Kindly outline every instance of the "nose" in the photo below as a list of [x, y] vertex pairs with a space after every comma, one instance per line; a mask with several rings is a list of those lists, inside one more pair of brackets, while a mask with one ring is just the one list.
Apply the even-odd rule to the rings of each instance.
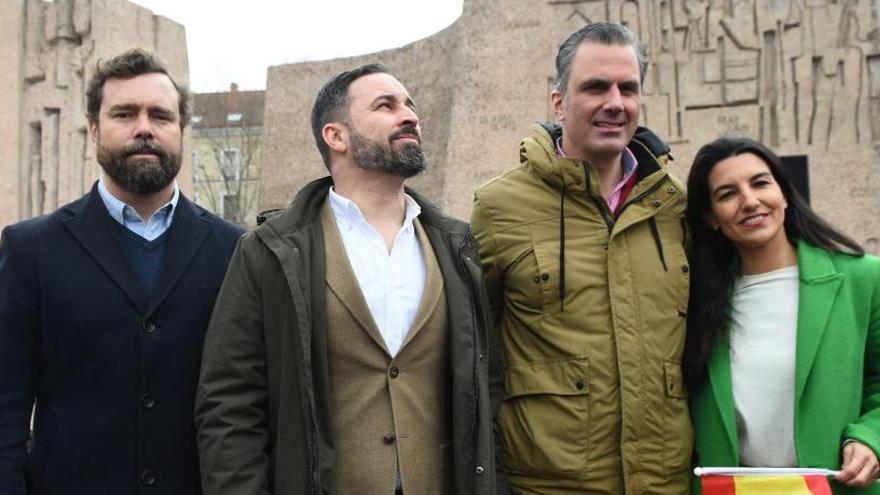
[[622, 111], [624, 107], [622, 95], [619, 88], [616, 84], [612, 84], [607, 93], [607, 97], [604, 105], [605, 109], [610, 110], [616, 112]]
[[136, 119], [135, 136], [136, 138], [147, 139], [152, 139], [154, 136], [154, 131], [150, 117], [146, 112], [141, 112]]
[[743, 192], [743, 207], [746, 209], [751, 210], [756, 208], [760, 205], [760, 201], [754, 191], [750, 188], [745, 188]]
[[404, 105], [401, 114], [401, 119], [400, 126], [408, 125], [415, 127], [419, 125], [419, 117], [415, 112], [413, 108]]

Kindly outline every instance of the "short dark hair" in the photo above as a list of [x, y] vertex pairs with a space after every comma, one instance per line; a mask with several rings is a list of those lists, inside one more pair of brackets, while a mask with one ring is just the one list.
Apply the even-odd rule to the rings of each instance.
[[316, 97], [311, 115], [311, 125], [316, 144], [326, 166], [329, 170], [330, 164], [330, 151], [322, 135], [323, 129], [326, 124], [332, 122], [346, 122], [348, 106], [348, 88], [356, 80], [367, 75], [379, 73], [388, 74], [387, 69], [380, 64], [370, 63], [359, 67], [355, 69], [343, 72], [333, 77], [322, 86]]
[[187, 88], [177, 83], [164, 66], [155, 56], [141, 49], [132, 49], [105, 61], [99, 61], [93, 74], [87, 86], [86, 96], [87, 102], [87, 118], [90, 123], [97, 124], [103, 97], [103, 87], [108, 79], [128, 79], [145, 74], [158, 73], [166, 75], [172, 83], [178, 93], [179, 101], [180, 126], [182, 130], [189, 122], [190, 117], [189, 102], [189, 92]]
[[621, 24], [608, 22], [600, 22], [587, 25], [572, 34], [560, 45], [556, 60], [556, 76], [553, 88], [565, 95], [566, 89], [571, 73], [571, 64], [577, 50], [582, 43], [591, 42], [606, 45], [612, 45], [631, 46], [636, 55], [640, 71], [640, 81], [643, 85], [648, 69], [648, 60], [646, 51], [644, 47], [627, 27]]
[[816, 214], [798, 192], [783, 161], [772, 151], [760, 142], [738, 135], [729, 135], [717, 139], [701, 147], [696, 154], [687, 180], [687, 224], [691, 239], [688, 256], [690, 265], [690, 293], [686, 342], [683, 361], [684, 376], [690, 385], [699, 386], [706, 381], [708, 361], [730, 318], [729, 298], [735, 279], [738, 275], [739, 257], [736, 247], [720, 230], [713, 229], [704, 217], [711, 209], [710, 174], [716, 165], [726, 159], [748, 153], [758, 156], [767, 166], [787, 202], [783, 224], [787, 239], [793, 244], [799, 241], [830, 251], [860, 257], [864, 252], [858, 243], [835, 228]]

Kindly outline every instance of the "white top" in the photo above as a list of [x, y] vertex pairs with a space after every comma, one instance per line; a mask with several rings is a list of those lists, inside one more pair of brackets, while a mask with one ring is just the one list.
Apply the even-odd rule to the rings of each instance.
[[794, 391], [799, 279], [797, 265], [761, 274], [743, 276], [736, 281], [734, 287], [730, 350], [733, 395], [736, 412], [741, 465], [760, 467], [797, 467], [794, 437]]
[[352, 201], [339, 195], [331, 187], [329, 195], [330, 204], [349, 260], [374, 321], [384, 340], [388, 351], [393, 358], [398, 353], [415, 319], [423, 295], [426, 278], [426, 267], [425, 258], [415, 231], [413, 221], [420, 213], [420, 206], [409, 196], [405, 195], [406, 207], [405, 218], [389, 253], [383, 238], [366, 220], [358, 206]]

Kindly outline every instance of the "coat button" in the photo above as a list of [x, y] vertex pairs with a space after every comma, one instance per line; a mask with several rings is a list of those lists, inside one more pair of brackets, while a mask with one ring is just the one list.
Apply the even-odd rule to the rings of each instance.
[[660, 201], [655, 199], [651, 202], [652, 206], [656, 207], [660, 207], [661, 206], [661, 202]]
[[676, 188], [674, 186], [670, 186], [667, 190], [668, 193], [670, 194], [674, 194], [676, 192]]
[[482, 475], [484, 472], [485, 471], [483, 467], [481, 466], [477, 466], [475, 470], [476, 474], [478, 475]]
[[155, 475], [149, 470], [144, 470], [141, 475], [141, 481], [144, 485], [149, 486], [153, 486], [156, 481]]
[[536, 275], [533, 279], [533, 282], [537, 284], [538, 283], [540, 283], [540, 276]]
[[689, 268], [688, 265], [682, 265], [681, 269], [683, 273], [687, 273], [689, 272]]
[[150, 334], [154, 333], [156, 329], [156, 326], [154, 322], [144, 320], [142, 327], [144, 332]]
[[548, 273], [542, 273], [541, 276], [541, 280], [546, 281], [548, 281], [550, 277]]
[[602, 249], [607, 251], [609, 247], [608, 243], [604, 243], [602, 247], [604, 248]]
[[143, 409], [150, 409], [154, 407], [155, 403], [155, 399], [148, 393], [144, 393], [140, 399], [140, 404]]
[[395, 436], [392, 434], [387, 434], [383, 436], [383, 441], [386, 445], [390, 445], [394, 443], [395, 441]]
[[399, 369], [396, 367], [391, 367], [389, 373], [392, 379], [398, 377], [399, 373]]
[[583, 389], [585, 385], [583, 381], [577, 381], [575, 385], [578, 390], [582, 390]]

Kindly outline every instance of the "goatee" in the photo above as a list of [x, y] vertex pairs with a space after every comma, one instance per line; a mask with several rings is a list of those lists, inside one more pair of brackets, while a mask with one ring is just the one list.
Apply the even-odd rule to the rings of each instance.
[[[133, 144], [119, 148], [109, 148], [98, 142], [97, 151], [97, 159], [103, 170], [112, 181], [124, 190], [135, 194], [151, 194], [161, 191], [174, 180], [181, 167], [181, 155], [168, 152], [154, 141], [150, 140], [138, 140]], [[152, 154], [159, 160], [147, 159], [128, 160], [131, 156], [140, 154]]]
[[405, 126], [392, 134], [389, 140], [389, 147], [385, 148], [352, 130], [350, 136], [353, 160], [363, 169], [383, 171], [405, 178], [410, 178], [424, 171], [426, 167], [425, 159], [419, 143], [405, 143], [400, 150], [393, 147], [393, 142], [399, 135], [406, 134], [416, 136], [418, 135], [414, 127], [410, 126]]

